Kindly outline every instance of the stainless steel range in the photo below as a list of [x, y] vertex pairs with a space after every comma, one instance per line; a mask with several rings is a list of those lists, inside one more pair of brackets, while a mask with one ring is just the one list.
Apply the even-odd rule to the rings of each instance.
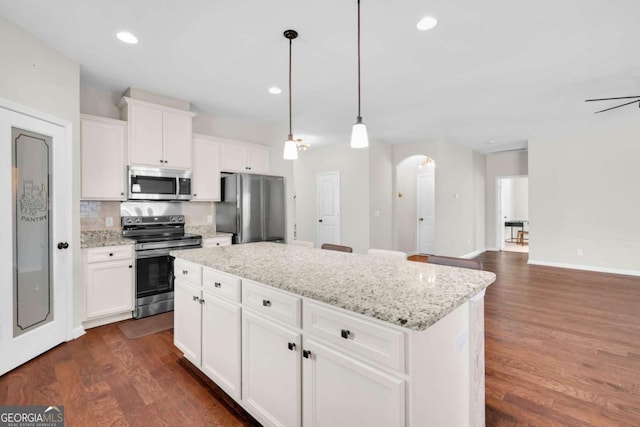
[[202, 236], [185, 233], [185, 219], [181, 212], [181, 204], [169, 202], [122, 202], [121, 207], [122, 236], [135, 240], [136, 279], [135, 284], [136, 301], [134, 313], [134, 318], [141, 318], [173, 310], [174, 304], [173, 261], [169, 254], [170, 250], [179, 249], [198, 248], [202, 247]]

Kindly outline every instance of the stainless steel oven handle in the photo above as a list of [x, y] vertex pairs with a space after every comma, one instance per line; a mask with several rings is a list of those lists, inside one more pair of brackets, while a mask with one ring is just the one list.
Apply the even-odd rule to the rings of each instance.
[[168, 256], [170, 251], [169, 249], [158, 249], [154, 250], [151, 250], [135, 251], [135, 258], [138, 259], [153, 258], [155, 257]]

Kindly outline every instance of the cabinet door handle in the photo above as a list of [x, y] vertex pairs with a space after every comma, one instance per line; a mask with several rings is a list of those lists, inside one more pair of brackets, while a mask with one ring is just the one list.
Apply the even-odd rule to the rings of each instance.
[[205, 304], [205, 300], [204, 299], [200, 299], [200, 301], [199, 301], [201, 305], [204, 305]]
[[194, 192], [193, 197], [197, 197], [197, 194], [195, 193]]
[[217, 288], [221, 288], [221, 283], [219, 282], [214, 282], [214, 286]]
[[288, 349], [292, 351], [295, 351], [296, 347], [296, 344], [291, 342], [289, 342], [288, 345]]
[[187, 275], [188, 274], [188, 270], [183, 270], [182, 273], [183, 275]]
[[217, 241], [216, 246], [219, 246], [221, 244], [218, 242]]
[[262, 305], [266, 307], [270, 307], [271, 305], [271, 301], [269, 300], [263, 299], [262, 304]]
[[197, 296], [193, 296], [193, 301], [199, 301], [199, 297]]
[[69, 246], [68, 242], [60, 242], [57, 244], [57, 248], [60, 249], [67, 249]]
[[350, 331], [345, 329], [341, 329], [341, 337], [345, 339], [348, 339], [351, 333]]
[[111, 258], [114, 254], [113, 253], [109, 253], [109, 255]]
[[311, 351], [305, 350], [303, 350], [303, 357], [309, 359], [311, 355]]
[[133, 265], [129, 265], [130, 270], [132, 267], [133, 269]]
[[120, 195], [123, 196], [124, 196], [124, 192], [121, 192]]

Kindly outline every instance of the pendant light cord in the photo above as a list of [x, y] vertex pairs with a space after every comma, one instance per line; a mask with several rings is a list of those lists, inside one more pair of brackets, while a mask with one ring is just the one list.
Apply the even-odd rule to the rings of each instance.
[[289, 120], [290, 124], [289, 129], [289, 136], [292, 137], [292, 81], [292, 39], [289, 39], [290, 44], [289, 55]]
[[358, 117], [361, 117], [361, 83], [360, 78], [361, 72], [360, 67], [361, 69], [360, 50], [360, 0], [357, 1], [358, 18], [357, 25], [357, 29], [358, 35], [357, 33], [358, 51]]

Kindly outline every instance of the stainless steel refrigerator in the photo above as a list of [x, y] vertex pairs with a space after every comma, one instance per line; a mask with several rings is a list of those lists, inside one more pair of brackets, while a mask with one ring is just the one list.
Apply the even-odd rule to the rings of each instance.
[[241, 173], [223, 176], [221, 178], [221, 202], [216, 203], [216, 229], [220, 232], [233, 233], [233, 243], [245, 243], [263, 241], [285, 241], [285, 201], [284, 178], [277, 176], [258, 175]]

